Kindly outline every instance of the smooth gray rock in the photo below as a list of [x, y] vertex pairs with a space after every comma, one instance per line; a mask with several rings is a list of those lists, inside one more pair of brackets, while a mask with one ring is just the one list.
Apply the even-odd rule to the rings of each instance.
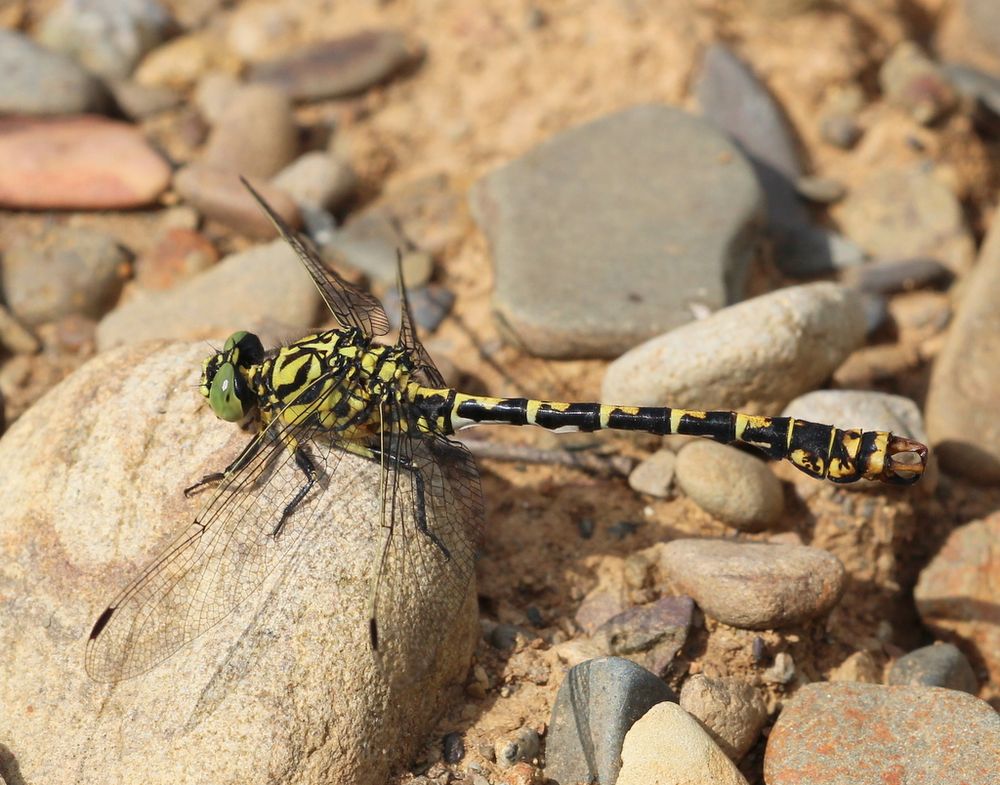
[[0, 29], [0, 114], [55, 115], [102, 111], [107, 105], [107, 94], [100, 82], [70, 58], [40, 46], [21, 33]]
[[895, 661], [889, 672], [888, 683], [892, 685], [910, 684], [915, 685], [936, 686], [965, 692], [975, 695], [978, 690], [978, 681], [969, 662], [961, 651], [951, 643], [938, 643], [914, 650]]
[[121, 290], [123, 279], [122, 269], [130, 257], [113, 237], [93, 230], [51, 225], [39, 235], [24, 238], [12, 245], [4, 256], [4, 263], [0, 270], [0, 281], [8, 306], [25, 324], [32, 325], [55, 320], [70, 314], [100, 317], [114, 302]]
[[762, 196], [749, 164], [731, 143], [700, 119], [671, 107], [641, 104], [559, 134], [477, 182], [469, 195], [474, 216], [489, 240], [496, 269], [495, 308], [533, 354], [552, 357], [610, 357], [668, 329], [690, 322], [698, 311], [715, 310], [742, 297], [747, 264], [751, 258], [762, 211]]
[[143, 55], [163, 41], [168, 32], [171, 19], [167, 10], [156, 0], [65, 0], [43, 20], [39, 35], [42, 43], [75, 59], [92, 73], [107, 79], [121, 79], [127, 77]]
[[676, 701], [674, 694], [661, 679], [633, 662], [616, 656], [586, 661], [570, 669], [560, 687], [553, 706], [547, 739], [545, 775], [557, 785], [585, 782], [600, 785], [614, 785], [621, 766], [621, 753], [625, 735], [634, 723], [656, 704], [666, 701]]

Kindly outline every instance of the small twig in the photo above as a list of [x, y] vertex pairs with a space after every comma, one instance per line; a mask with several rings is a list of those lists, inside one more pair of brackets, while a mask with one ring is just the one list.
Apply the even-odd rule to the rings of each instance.
[[601, 455], [592, 453], [572, 452], [561, 449], [545, 449], [521, 445], [475, 440], [462, 441], [476, 457], [513, 462], [544, 464], [567, 466], [602, 475], [621, 476], [628, 476], [634, 467], [636, 461], [623, 455]]

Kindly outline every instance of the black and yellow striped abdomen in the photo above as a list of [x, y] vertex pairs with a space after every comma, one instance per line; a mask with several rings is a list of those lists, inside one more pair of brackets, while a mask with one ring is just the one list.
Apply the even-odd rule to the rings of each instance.
[[434, 401], [438, 410], [433, 419], [446, 434], [473, 424], [533, 425], [557, 432], [567, 431], [628, 430], [660, 435], [674, 434], [707, 437], [726, 444], [737, 443], [752, 445], [774, 459], [785, 459], [810, 476], [843, 483], [866, 479], [898, 484], [910, 484], [917, 481], [922, 474], [927, 452], [925, 445], [886, 432], [839, 428], [788, 417], [765, 417], [730, 411], [703, 411], [664, 407], [637, 407], [590, 403], [568, 403], [516, 398], [492, 398], [468, 395], [452, 391], [421, 388], [413, 393], [416, 401]]

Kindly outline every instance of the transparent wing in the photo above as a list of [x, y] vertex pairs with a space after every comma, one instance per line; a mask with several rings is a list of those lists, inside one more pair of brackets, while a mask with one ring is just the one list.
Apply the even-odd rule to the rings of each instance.
[[401, 324], [397, 344], [406, 348], [415, 364], [414, 375], [419, 382], [427, 386], [438, 388], [442, 388], [447, 386], [440, 372], [418, 337], [413, 320], [406, 287], [403, 279], [401, 256], [397, 250], [397, 288], [400, 294], [401, 312]]
[[246, 179], [241, 176], [241, 180], [274, 224], [282, 238], [292, 247], [311, 276], [327, 306], [343, 327], [354, 326], [370, 337], [377, 337], [389, 332], [389, 322], [381, 303], [372, 295], [348, 282], [333, 270], [325, 266], [316, 253], [287, 224], [249, 183]]
[[[454, 623], [464, 601], [474, 572], [475, 557], [485, 519], [479, 474], [474, 459], [465, 447], [442, 436], [427, 435], [395, 426], [388, 436], [387, 474], [388, 510], [386, 524], [379, 536], [380, 549], [373, 586], [372, 644], [379, 658], [390, 668], [397, 641], [426, 640], [427, 666], [433, 658], [434, 645]], [[395, 416], [405, 416], [402, 405], [397, 403]], [[419, 612], [400, 612], [408, 607]]]
[[[282, 424], [277, 420], [254, 438], [262, 440], [259, 451], [239, 470], [221, 482], [200, 514], [102, 613], [91, 632], [86, 654], [86, 672], [97, 681], [114, 683], [146, 672], [222, 620], [253, 593], [314, 524], [313, 505], [290, 515], [275, 534], [284, 509], [306, 484], [306, 476], [296, 464], [288, 443], [307, 445], [316, 435], [329, 440], [329, 434], [313, 425], [308, 412], [294, 423]], [[310, 454], [320, 478], [314, 494], [334, 475], [343, 453], [334, 443], [321, 457]]]

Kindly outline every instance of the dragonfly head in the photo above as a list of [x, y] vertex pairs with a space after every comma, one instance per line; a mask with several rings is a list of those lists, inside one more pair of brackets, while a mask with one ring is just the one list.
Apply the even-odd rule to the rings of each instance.
[[204, 363], [200, 391], [208, 400], [212, 409], [219, 418], [231, 422], [240, 421], [256, 407], [256, 395], [247, 381], [247, 373], [251, 367], [261, 362], [264, 354], [262, 343], [256, 335], [245, 331], [239, 331], [231, 335], [225, 343], [223, 349], [208, 357]]

